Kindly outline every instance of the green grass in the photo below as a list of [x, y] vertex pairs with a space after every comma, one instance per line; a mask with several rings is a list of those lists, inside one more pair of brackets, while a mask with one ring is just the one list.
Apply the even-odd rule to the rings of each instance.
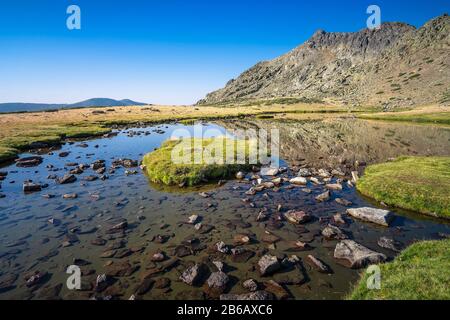
[[359, 118], [364, 119], [377, 120], [400, 121], [406, 122], [429, 123], [434, 123], [439, 124], [450, 125], [450, 112], [436, 112], [438, 113], [420, 114], [395, 114], [391, 113], [386, 115], [372, 115], [368, 114], [358, 115]]
[[363, 194], [386, 204], [426, 214], [450, 219], [450, 157], [400, 157], [394, 161], [381, 164], [371, 165], [366, 168], [364, 175], [357, 183], [357, 189]]
[[402, 252], [393, 262], [379, 265], [381, 272], [381, 290], [371, 290], [367, 288], [367, 280], [370, 275], [364, 272], [364, 274], [347, 299], [358, 300], [450, 300], [450, 240], [442, 240], [440, 241], [424, 241], [413, 244]]
[[83, 138], [101, 135], [112, 131], [110, 129], [95, 125], [53, 125], [49, 126], [39, 127], [38, 129], [32, 128], [28, 129], [25, 134], [10, 136], [1, 140], [0, 145], [0, 162], [7, 161], [16, 157], [17, 157], [18, 153], [27, 149], [34, 143], [38, 142], [50, 145], [56, 145], [66, 138]]
[[5, 162], [11, 160], [13, 160], [17, 155], [19, 151], [16, 149], [8, 147], [2, 146], [0, 146], [0, 162]]
[[[157, 183], [161, 183], [167, 185], [178, 185], [183, 183], [187, 186], [192, 186], [200, 184], [206, 181], [228, 178], [237, 172], [243, 170], [248, 170], [252, 167], [248, 163], [248, 159], [249, 149], [251, 145], [250, 141], [241, 141], [246, 147], [242, 154], [245, 156], [245, 164], [224, 164], [223, 161], [206, 162], [204, 157], [200, 161], [194, 162], [194, 154], [201, 154], [200, 151], [212, 150], [210, 154], [216, 156], [216, 151], [221, 149], [220, 143], [223, 143], [223, 156], [226, 155], [225, 143], [232, 143], [232, 140], [217, 138], [204, 139], [192, 138], [185, 138], [187, 139], [171, 140], [164, 142], [160, 148], [144, 156], [143, 163], [146, 167], [146, 171], [151, 181]], [[188, 155], [186, 158], [192, 163], [175, 163], [172, 159], [172, 154]], [[234, 148], [234, 154], [229, 157], [236, 158], [238, 148]], [[223, 159], [219, 154], [218, 158]]]

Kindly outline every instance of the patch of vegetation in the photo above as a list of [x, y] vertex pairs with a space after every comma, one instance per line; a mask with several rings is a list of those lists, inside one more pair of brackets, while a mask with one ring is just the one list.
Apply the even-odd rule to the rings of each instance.
[[450, 112], [438, 112], [434, 113], [421, 113], [423, 114], [415, 113], [400, 113], [378, 114], [366, 114], [358, 115], [359, 118], [364, 119], [380, 120], [395, 121], [413, 122], [422, 123], [433, 123], [437, 124], [450, 125]]
[[106, 128], [95, 125], [86, 125], [84, 126], [69, 124], [67, 125], [56, 125], [40, 126], [36, 128], [30, 128], [22, 132], [18, 131], [16, 135], [10, 135], [0, 140], [0, 162], [6, 161], [17, 156], [18, 153], [31, 148], [34, 143], [44, 143], [50, 145], [59, 145], [64, 138], [82, 138], [96, 136], [110, 132], [111, 129]]
[[381, 290], [371, 290], [367, 288], [367, 280], [370, 275], [365, 273], [348, 298], [354, 300], [450, 300], [450, 239], [438, 241], [424, 241], [415, 243], [403, 251], [393, 262], [379, 265], [381, 272]]
[[[221, 137], [207, 139], [193, 138], [189, 138], [174, 140], [169, 140], [163, 143], [160, 148], [144, 156], [143, 160], [148, 176], [152, 182], [168, 185], [177, 185], [194, 186], [212, 180], [225, 179], [242, 170], [248, 170], [252, 168], [249, 162], [249, 150], [251, 146], [251, 141], [236, 140], [236, 141]], [[231, 164], [224, 163], [224, 159], [237, 159], [239, 155], [245, 159], [245, 164], [237, 164], [236, 161], [226, 161]], [[233, 155], [226, 154], [227, 144], [234, 144]], [[246, 149], [238, 154], [239, 144], [243, 144]], [[175, 158], [179, 160], [183, 159], [185, 161], [174, 161]], [[215, 153], [222, 151], [222, 154]], [[194, 159], [199, 156], [199, 160]]]
[[395, 161], [368, 166], [365, 171], [364, 176], [357, 182], [357, 189], [363, 194], [391, 206], [395, 206], [429, 215], [450, 219], [450, 157], [399, 157]]
[[0, 162], [4, 162], [12, 160], [16, 157], [19, 151], [17, 149], [1, 146], [0, 147]]

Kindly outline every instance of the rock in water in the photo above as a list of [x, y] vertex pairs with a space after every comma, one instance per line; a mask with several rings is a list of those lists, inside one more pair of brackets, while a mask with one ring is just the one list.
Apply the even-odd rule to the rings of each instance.
[[348, 238], [343, 232], [342, 230], [337, 227], [330, 224], [328, 224], [322, 231], [322, 235], [328, 240], [343, 240]]
[[322, 273], [324, 273], [328, 274], [332, 273], [331, 269], [324, 263], [323, 262], [312, 255], [308, 255], [307, 257], [307, 261], [313, 268]]
[[261, 170], [261, 174], [267, 176], [275, 176], [279, 173], [279, 169], [277, 168], [262, 168]]
[[24, 182], [23, 185], [23, 192], [27, 193], [32, 192], [36, 192], [41, 191], [42, 187], [40, 184], [36, 184], [31, 182]]
[[242, 286], [246, 289], [251, 292], [254, 292], [258, 290], [258, 283], [253, 279], [248, 279], [242, 283]]
[[324, 202], [329, 200], [330, 198], [330, 191], [327, 191], [317, 196], [316, 197], [315, 199], [320, 202]]
[[199, 216], [194, 214], [195, 215], [191, 215], [188, 219], [188, 224], [196, 224], [196, 223], [199, 218]]
[[206, 283], [206, 287], [205, 290], [208, 295], [209, 296], [215, 298], [219, 297], [225, 290], [229, 281], [229, 277], [223, 272], [221, 271], [217, 271], [219, 272], [212, 272]]
[[399, 242], [393, 239], [385, 237], [381, 237], [378, 241], [377, 243], [380, 247], [385, 248], [391, 250], [395, 252], [400, 252], [402, 249], [402, 244]]
[[18, 167], [30, 167], [37, 166], [43, 162], [43, 158], [39, 156], [32, 156], [30, 157], [22, 158], [15, 160], [17, 168]]
[[371, 250], [359, 244], [352, 240], [343, 240], [337, 244], [334, 253], [334, 258], [338, 259], [344, 265], [354, 269], [361, 268], [366, 266], [370, 264], [375, 264], [386, 261], [386, 257], [385, 255]]
[[361, 220], [370, 222], [385, 226], [389, 226], [392, 221], [394, 217], [390, 211], [386, 210], [367, 207], [362, 207], [360, 208], [355, 208], [347, 209], [347, 213], [352, 216]]
[[265, 288], [266, 286], [265, 290], [273, 294], [278, 298], [276, 299], [282, 300], [287, 299], [290, 295], [281, 285], [273, 280], [269, 280], [268, 282], [264, 282]]
[[290, 182], [291, 184], [300, 185], [306, 185], [307, 183], [307, 179], [303, 177], [297, 177], [290, 179], [289, 183]]
[[268, 255], [264, 255], [258, 262], [259, 271], [262, 277], [263, 276], [264, 276], [272, 274], [278, 270], [281, 266], [276, 256]]
[[296, 224], [300, 224], [308, 222], [311, 220], [311, 216], [303, 211], [296, 211], [292, 210], [285, 213], [285, 218], [290, 222]]
[[205, 268], [203, 264], [195, 264], [184, 271], [180, 277], [180, 281], [181, 280], [185, 283], [192, 286], [198, 285], [203, 278], [205, 274]]
[[77, 179], [74, 175], [70, 174], [65, 174], [62, 178], [58, 178], [57, 181], [60, 184], [67, 184], [75, 182]]

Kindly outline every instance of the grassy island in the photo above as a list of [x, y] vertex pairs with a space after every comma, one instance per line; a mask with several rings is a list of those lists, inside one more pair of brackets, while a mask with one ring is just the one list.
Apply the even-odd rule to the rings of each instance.
[[[244, 170], [249, 170], [251, 167], [248, 156], [251, 143], [249, 141], [237, 140], [232, 140], [220, 138], [201, 139], [197, 138], [184, 138], [186, 139], [170, 140], [164, 142], [160, 148], [144, 156], [143, 161], [143, 165], [145, 165], [147, 174], [152, 182], [168, 185], [180, 185], [193, 186], [207, 181], [227, 178], [239, 171]], [[225, 156], [231, 157], [236, 160], [239, 153], [246, 163], [222, 163]], [[235, 143], [231, 156], [226, 153], [226, 145]], [[244, 152], [238, 153], [238, 145], [245, 146]], [[181, 163], [174, 161], [174, 156], [179, 160], [183, 158], [188, 161]], [[204, 156], [199, 159], [195, 159], [199, 154]], [[222, 150], [222, 156], [216, 152]], [[213, 155], [213, 159], [205, 155]], [[219, 161], [210, 161], [215, 159]]]

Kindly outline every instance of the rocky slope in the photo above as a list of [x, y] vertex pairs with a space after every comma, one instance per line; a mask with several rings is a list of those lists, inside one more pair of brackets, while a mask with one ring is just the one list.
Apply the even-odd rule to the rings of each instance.
[[377, 30], [366, 29], [353, 33], [332, 33], [319, 30], [305, 43], [286, 54], [271, 61], [260, 62], [240, 75], [237, 79], [230, 80], [225, 87], [209, 94], [198, 104], [210, 104], [253, 99], [264, 99], [284, 97], [298, 97], [310, 99], [318, 99], [339, 104], [374, 106], [383, 106], [388, 109], [404, 106], [421, 105], [431, 103], [448, 103], [450, 87], [450, 17], [445, 14], [428, 22], [419, 29], [404, 23], [385, 23]]

